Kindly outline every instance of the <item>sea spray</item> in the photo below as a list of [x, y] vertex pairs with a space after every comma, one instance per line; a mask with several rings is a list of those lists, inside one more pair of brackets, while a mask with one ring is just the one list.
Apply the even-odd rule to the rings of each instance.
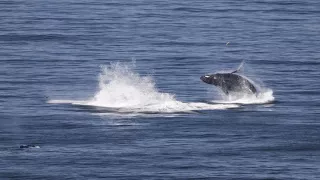
[[133, 66], [129, 64], [125, 64], [117, 62], [109, 65], [110, 66], [104, 66], [99, 78], [99, 91], [97, 92], [92, 100], [87, 103], [89, 104], [98, 106], [113, 107], [138, 107], [144, 106], [162, 103], [168, 102], [172, 102], [176, 101], [173, 95], [166, 93], [161, 93], [156, 89], [155, 84], [152, 78], [148, 76], [141, 76], [133, 71]]
[[274, 102], [275, 99], [273, 95], [273, 90], [265, 87], [263, 87], [255, 83], [255, 87], [257, 87], [258, 91], [259, 92], [255, 94], [242, 92], [236, 93], [237, 92], [231, 93], [230, 92], [227, 96], [225, 93], [221, 92], [219, 93], [221, 98], [223, 99], [219, 100], [216, 100], [212, 101], [213, 103], [232, 104], [265, 104]]
[[57, 100], [51, 100], [50, 103], [68, 103], [79, 106], [87, 106], [107, 108], [108, 110], [128, 113], [132, 112], [141, 113], [166, 113], [189, 112], [197, 110], [209, 110], [233, 108], [239, 107], [238, 105], [232, 104], [210, 104], [198, 102], [186, 103], [176, 100], [174, 94], [159, 92], [151, 76], [142, 76], [134, 71], [134, 64], [122, 63], [118, 62], [102, 67], [102, 71], [99, 77], [99, 90], [93, 97], [87, 101]]

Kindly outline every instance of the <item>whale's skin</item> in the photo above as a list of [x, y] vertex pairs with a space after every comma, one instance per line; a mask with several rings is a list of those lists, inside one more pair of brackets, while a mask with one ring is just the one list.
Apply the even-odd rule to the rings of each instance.
[[237, 74], [233, 72], [234, 73], [219, 73], [201, 76], [200, 79], [205, 83], [214, 85], [220, 88], [224, 93], [228, 95], [230, 93], [236, 92], [245, 93], [257, 94], [257, 89], [249, 79], [241, 75]]

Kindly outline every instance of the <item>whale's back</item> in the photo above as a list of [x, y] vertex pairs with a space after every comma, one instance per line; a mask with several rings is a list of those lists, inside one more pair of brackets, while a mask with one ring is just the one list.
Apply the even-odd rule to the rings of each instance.
[[250, 82], [250, 80], [244, 76], [238, 74], [232, 73], [220, 73], [222, 74], [217, 74], [217, 76], [219, 80], [218, 86], [220, 86], [223, 91], [227, 94], [228, 94], [231, 92], [243, 92], [252, 93], [254, 94], [258, 92], [252, 82]]

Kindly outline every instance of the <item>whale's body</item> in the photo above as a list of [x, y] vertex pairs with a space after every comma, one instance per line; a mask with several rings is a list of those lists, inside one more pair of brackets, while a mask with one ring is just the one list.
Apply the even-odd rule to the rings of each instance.
[[257, 94], [257, 89], [249, 79], [241, 75], [235, 73], [238, 71], [235, 71], [231, 73], [218, 73], [209, 75], [201, 76], [200, 79], [205, 83], [214, 85], [220, 88], [224, 93], [228, 95], [230, 93], [246, 93]]

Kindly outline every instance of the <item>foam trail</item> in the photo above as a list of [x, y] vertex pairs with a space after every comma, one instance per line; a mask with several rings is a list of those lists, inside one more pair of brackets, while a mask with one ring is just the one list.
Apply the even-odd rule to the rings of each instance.
[[55, 104], [76, 104], [74, 105], [79, 104], [83, 104], [87, 102], [88, 101], [84, 101], [70, 100], [50, 100], [46, 103]]
[[104, 67], [99, 79], [99, 91], [94, 96], [94, 97], [86, 101], [58, 100], [52, 100], [48, 103], [64, 103], [78, 105], [97, 107], [102, 107], [115, 109], [119, 112], [158, 113], [191, 112], [197, 110], [209, 110], [220, 109], [235, 108], [239, 106], [234, 104], [211, 104], [196, 102], [186, 103], [176, 100], [173, 94], [159, 92], [156, 88], [152, 78], [148, 76], [141, 76], [133, 71], [133, 65], [123, 64], [118, 62]]

